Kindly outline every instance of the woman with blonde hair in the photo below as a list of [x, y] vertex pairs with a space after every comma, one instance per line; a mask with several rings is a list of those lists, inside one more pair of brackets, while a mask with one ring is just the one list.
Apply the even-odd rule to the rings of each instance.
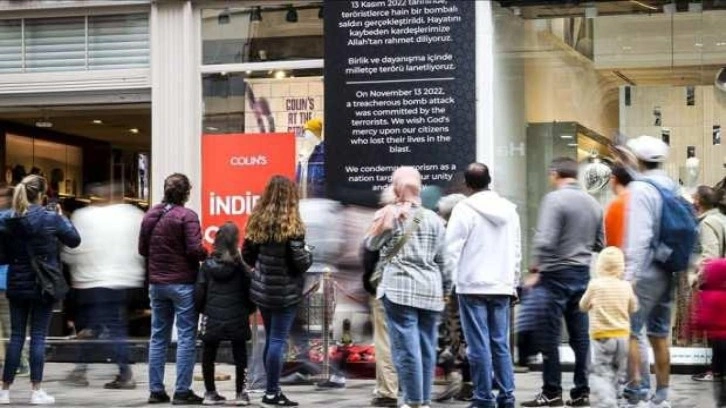
[[289, 400], [281, 391], [279, 382], [283, 364], [284, 349], [296, 314], [297, 308], [303, 297], [304, 274], [312, 264], [312, 256], [305, 244], [305, 229], [299, 211], [299, 200], [297, 188], [292, 181], [282, 176], [274, 176], [269, 182], [249, 219], [242, 251], [244, 260], [253, 270], [250, 294], [252, 301], [260, 308], [266, 333], [266, 339], [263, 357], [267, 378], [266, 392], [261, 403], [276, 406], [298, 406], [297, 402]]
[[81, 238], [68, 219], [63, 216], [60, 211], [49, 211], [41, 205], [47, 186], [46, 179], [37, 175], [26, 176], [15, 188], [12, 201], [12, 209], [0, 218], [0, 230], [4, 231], [6, 248], [10, 262], [6, 295], [10, 303], [11, 326], [11, 338], [6, 353], [3, 377], [3, 386], [0, 392], [0, 404], [10, 404], [9, 390], [14, 381], [26, 337], [27, 324], [30, 319], [30, 367], [32, 390], [30, 404], [35, 405], [55, 404], [55, 399], [41, 389], [45, 355], [45, 342], [52, 314], [53, 304], [64, 296], [68, 288], [60, 271], [59, 248], [63, 245], [74, 248], [80, 245]]
[[412, 167], [401, 167], [392, 174], [392, 183], [395, 201], [376, 213], [365, 244], [369, 250], [380, 250], [379, 268], [383, 273], [377, 289], [377, 298], [382, 299], [387, 317], [393, 357], [403, 393], [404, 408], [426, 407], [430, 405], [436, 359], [436, 345], [438, 320], [451, 291], [451, 265], [445, 262], [445, 229], [442, 219], [432, 211], [423, 208], [420, 195], [422, 187], [420, 173]]

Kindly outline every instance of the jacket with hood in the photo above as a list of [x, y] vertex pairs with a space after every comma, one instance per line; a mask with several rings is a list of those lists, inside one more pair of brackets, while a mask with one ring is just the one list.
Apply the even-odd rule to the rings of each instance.
[[30, 258], [25, 245], [29, 246], [34, 256], [53, 267], [60, 268], [60, 246], [64, 245], [73, 248], [79, 246], [81, 239], [77, 231], [68, 219], [56, 213], [47, 211], [39, 205], [31, 205], [26, 215], [17, 218], [12, 211], [4, 212], [0, 218], [0, 228], [5, 234], [9, 264], [6, 295], [8, 299], [39, 301], [43, 299], [40, 292], [39, 286], [36, 282], [36, 273], [31, 265]]
[[519, 283], [521, 262], [521, 237], [520, 222], [515, 205], [492, 191], [483, 191], [473, 195], [456, 205], [447, 226], [446, 238], [448, 255], [454, 266], [454, 279], [457, 294], [488, 295], [513, 295]]
[[245, 341], [250, 339], [249, 315], [255, 311], [255, 306], [250, 297], [250, 275], [246, 267], [241, 260], [224, 260], [216, 256], [212, 256], [202, 264], [198, 276], [195, 291], [195, 304], [197, 311], [205, 316], [203, 322], [202, 339], [206, 341], [241, 340]]

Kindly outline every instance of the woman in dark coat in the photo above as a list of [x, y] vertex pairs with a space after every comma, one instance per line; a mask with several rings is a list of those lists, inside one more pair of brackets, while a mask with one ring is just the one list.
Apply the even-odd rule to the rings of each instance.
[[[4, 214], [0, 220], [0, 228], [3, 232], [9, 261], [8, 278], [6, 295], [9, 301], [11, 320], [11, 339], [6, 352], [3, 376], [3, 389], [0, 393], [0, 404], [10, 404], [9, 388], [14, 381], [26, 337], [27, 323], [30, 318], [30, 367], [32, 388], [31, 405], [53, 404], [56, 400], [41, 389], [45, 355], [45, 342], [48, 332], [54, 302], [58, 300], [41, 291], [37, 278], [37, 266], [41, 264], [47, 266], [46, 270], [60, 271], [60, 246], [65, 245], [73, 248], [80, 245], [81, 238], [68, 219], [59, 212], [48, 211], [40, 205], [47, 187], [47, 182], [43, 177], [36, 175], [26, 176], [15, 188], [12, 203], [12, 210]], [[60, 294], [63, 290], [57, 290], [56, 295]]]
[[298, 406], [298, 403], [291, 401], [281, 392], [279, 381], [282, 369], [284, 349], [296, 314], [297, 308], [303, 297], [304, 274], [312, 264], [312, 256], [306, 247], [304, 239], [305, 230], [299, 211], [299, 201], [296, 185], [284, 176], [274, 176], [268, 184], [249, 220], [243, 250], [243, 260], [249, 265], [254, 267], [251, 288], [251, 297], [260, 309], [266, 332], [265, 350], [263, 356], [267, 377], [266, 391], [262, 404], [278, 406]]
[[203, 341], [203, 359], [202, 366], [206, 392], [203, 405], [215, 405], [224, 403], [225, 398], [217, 393], [215, 383], [215, 362], [218, 349], [221, 341], [231, 341], [236, 370], [236, 405], [245, 406], [249, 405], [249, 398], [245, 389], [245, 373], [247, 365], [246, 343], [250, 338], [249, 315], [256, 309], [249, 296], [250, 280], [248, 270], [242, 261], [239, 249], [239, 230], [235, 224], [228, 222], [221, 227], [216, 235], [213, 254], [205, 261], [199, 272], [195, 293], [195, 303], [198, 311], [203, 315], [200, 335]]

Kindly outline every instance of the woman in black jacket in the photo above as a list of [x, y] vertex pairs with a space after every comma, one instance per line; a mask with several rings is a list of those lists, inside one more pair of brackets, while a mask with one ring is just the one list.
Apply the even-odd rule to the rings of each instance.
[[203, 342], [203, 361], [202, 366], [206, 392], [203, 405], [223, 404], [226, 399], [217, 393], [215, 383], [215, 362], [218, 349], [221, 341], [231, 341], [236, 370], [236, 396], [235, 405], [246, 406], [250, 403], [245, 387], [245, 372], [247, 364], [246, 341], [250, 339], [249, 315], [256, 309], [249, 297], [250, 279], [248, 271], [241, 258], [239, 248], [239, 230], [235, 224], [228, 222], [221, 227], [216, 235], [213, 254], [203, 264], [198, 275], [195, 293], [195, 302], [198, 312], [203, 315], [200, 335]]
[[[56, 400], [41, 389], [45, 355], [45, 342], [51, 320], [53, 303], [62, 297], [68, 288], [60, 271], [60, 246], [65, 245], [73, 248], [80, 245], [81, 238], [68, 219], [59, 212], [48, 211], [40, 205], [47, 187], [46, 179], [36, 175], [31, 175], [23, 179], [14, 189], [12, 209], [0, 218], [0, 229], [4, 234], [7, 254], [10, 260], [6, 295], [9, 301], [11, 320], [11, 338], [6, 353], [3, 377], [3, 389], [0, 393], [0, 404], [10, 404], [9, 389], [14, 381], [26, 337], [26, 332], [30, 318], [30, 367], [32, 388], [31, 405], [53, 404]], [[42, 269], [47, 272], [53, 272], [55, 280], [39, 279], [38, 271]]]
[[295, 183], [282, 176], [274, 176], [268, 184], [248, 222], [243, 250], [244, 261], [254, 268], [251, 287], [251, 298], [260, 308], [266, 332], [266, 341], [263, 357], [267, 378], [266, 392], [261, 403], [278, 406], [298, 406], [298, 403], [291, 401], [281, 392], [279, 381], [283, 363], [283, 353], [298, 306], [302, 299], [303, 285], [304, 281], [303, 276], [312, 263], [312, 256], [306, 247], [304, 240], [305, 230], [298, 208], [299, 200]]

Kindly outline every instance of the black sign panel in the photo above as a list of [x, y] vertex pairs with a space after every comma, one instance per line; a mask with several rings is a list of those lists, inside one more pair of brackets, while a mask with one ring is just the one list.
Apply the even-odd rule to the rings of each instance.
[[469, 163], [475, 160], [476, 127], [475, 90], [475, 2], [450, 0], [399, 0], [341, 1], [325, 1], [325, 104], [326, 172], [328, 192], [333, 198], [344, 199], [352, 192], [377, 191], [388, 185], [392, 171], [403, 165], [419, 168], [426, 185], [446, 186]]

